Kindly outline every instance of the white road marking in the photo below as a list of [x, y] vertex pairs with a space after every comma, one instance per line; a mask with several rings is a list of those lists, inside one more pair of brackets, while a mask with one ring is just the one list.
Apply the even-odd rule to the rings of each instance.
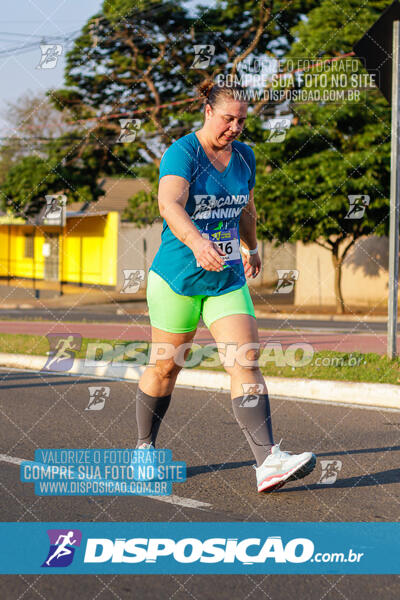
[[16, 457], [12, 457], [4, 454], [0, 454], [0, 461], [5, 462], [6, 462], [18, 465], [22, 464], [24, 461], [24, 459], [21, 459]]
[[[149, 496], [145, 495], [145, 497], [183, 507], [204, 510], [212, 508], [211, 504], [188, 498], [180, 497], [176, 495], [166, 496]], [[22, 459], [17, 457], [13, 457], [5, 454], [0, 454], [0, 462], [6, 462], [11, 464], [20, 465], [24, 462], [30, 459]]]
[[181, 497], [174, 495], [169, 496], [159, 496], [161, 497], [147, 496], [164, 502], [165, 502], [190, 508], [196, 508], [202, 510], [208, 509], [212, 507], [212, 505], [208, 503], [201, 502], [193, 499]]

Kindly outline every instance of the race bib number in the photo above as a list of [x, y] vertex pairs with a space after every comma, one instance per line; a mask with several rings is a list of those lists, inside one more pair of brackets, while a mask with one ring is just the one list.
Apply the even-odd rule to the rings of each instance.
[[[240, 264], [241, 258], [239, 246], [239, 240], [237, 236], [237, 231], [234, 227], [230, 229], [221, 229], [217, 231], [205, 232], [202, 233], [202, 237], [210, 240], [216, 244], [226, 255], [222, 257], [226, 265]], [[200, 265], [197, 261], [197, 266], [201, 266]]]

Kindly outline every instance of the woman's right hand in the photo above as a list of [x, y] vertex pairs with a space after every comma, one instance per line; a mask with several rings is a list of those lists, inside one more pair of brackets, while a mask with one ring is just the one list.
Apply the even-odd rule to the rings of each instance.
[[226, 255], [214, 242], [200, 236], [193, 244], [192, 250], [200, 266], [206, 270], [211, 271], [222, 271], [224, 267], [224, 261], [221, 257]]

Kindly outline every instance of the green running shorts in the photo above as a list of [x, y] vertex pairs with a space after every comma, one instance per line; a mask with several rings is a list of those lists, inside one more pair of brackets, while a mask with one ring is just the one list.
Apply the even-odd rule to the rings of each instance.
[[161, 330], [172, 333], [182, 333], [194, 331], [197, 327], [201, 315], [208, 328], [216, 320], [223, 317], [238, 314], [247, 314], [255, 317], [254, 308], [247, 283], [240, 288], [218, 296], [206, 296], [202, 295], [188, 296], [181, 295], [174, 292], [165, 280], [152, 270], [148, 273], [147, 292], [147, 300], [151, 325]]

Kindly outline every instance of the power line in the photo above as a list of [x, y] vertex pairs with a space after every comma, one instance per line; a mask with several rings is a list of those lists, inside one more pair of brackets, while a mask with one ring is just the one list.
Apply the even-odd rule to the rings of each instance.
[[[129, 19], [137, 17], [141, 20], [151, 17], [156, 13], [159, 15], [166, 12], [170, 12], [171, 8], [170, 3], [152, 3], [147, 9], [134, 11], [135, 12], [120, 20], [126, 28], [130, 27], [137, 28], [136, 24], [129, 23]], [[64, 43], [70, 41], [71, 37], [81, 33], [80, 29], [64, 36], [42, 35], [35, 34], [35, 35], [4, 32], [0, 32], [0, 35], [11, 35], [23, 37], [34, 37], [51, 40], [56, 40]], [[6, 48], [0, 51], [0, 56], [16, 56], [26, 52], [29, 52], [38, 47], [33, 43], [22, 45], [11, 48]], [[103, 27], [101, 16], [97, 17], [95, 15], [88, 20], [89, 25], [95, 26], [96, 31], [91, 31], [91, 33], [101, 34]], [[13, 22], [30, 22], [28, 21], [2, 21], [2, 23]], [[107, 20], [107, 24], [112, 27], [112, 23]], [[139, 24], [142, 31], [143, 31], [143, 25]], [[14, 40], [15, 43], [21, 40]]]
[[[17, 33], [19, 32], [0, 32], [0, 35], [10, 35], [15, 36], [32, 38], [34, 37], [41, 38], [45, 37], [49, 39], [52, 38], [59, 39], [61, 35], [54, 36], [39, 34]], [[71, 34], [67, 34], [65, 35], [69, 35]], [[64, 37], [66, 36], [61, 36]]]
[[[16, 56], [23, 53], [32, 51], [38, 48], [39, 43], [45, 43], [48, 41], [53, 44], [57, 42], [61, 44], [65, 44], [73, 40], [71, 39], [80, 31], [75, 31], [70, 33], [63, 36], [45, 36], [47, 35], [36, 36], [40, 39], [22, 45], [9, 48], [5, 48], [0, 51], [0, 56]], [[10, 42], [19, 42], [23, 40], [10, 40]], [[0, 31], [0, 37], [2, 34]]]

